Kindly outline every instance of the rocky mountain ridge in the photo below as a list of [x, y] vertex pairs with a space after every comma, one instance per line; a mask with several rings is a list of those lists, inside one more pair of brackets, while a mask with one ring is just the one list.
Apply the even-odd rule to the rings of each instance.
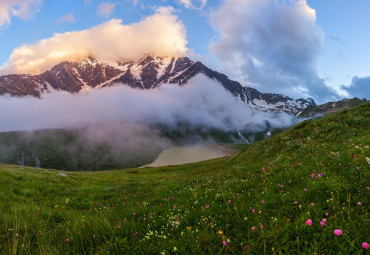
[[165, 58], [159, 57], [154, 57], [148, 55], [136, 62], [127, 62], [113, 63], [101, 61], [91, 58], [85, 60], [80, 62], [63, 62], [55, 66], [51, 69], [39, 75], [17, 74], [6, 75], [0, 76], [0, 95], [8, 94], [12, 96], [28, 96], [41, 97], [43, 93], [50, 91], [52, 89], [59, 91], [66, 91], [72, 93], [77, 93], [108, 86], [113, 86], [118, 83], [123, 83], [133, 88], [142, 89], [153, 89], [165, 84], [173, 84], [184, 85], [192, 78], [199, 74], [202, 74], [219, 82], [228, 91], [245, 103], [256, 109], [267, 111], [277, 111], [297, 114], [308, 106], [312, 105], [316, 105], [312, 98], [295, 100], [289, 97], [280, 94], [268, 93], [262, 93], [253, 88], [242, 86], [239, 82], [231, 80], [225, 75], [210, 69], [200, 62], [195, 62], [186, 57], [178, 58], [169, 57]]

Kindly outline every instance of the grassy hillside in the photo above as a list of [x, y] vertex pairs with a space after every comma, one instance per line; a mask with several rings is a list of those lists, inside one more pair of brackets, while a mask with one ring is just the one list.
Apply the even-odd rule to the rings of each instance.
[[[7, 254], [160, 254], [367, 254], [362, 247], [363, 242], [370, 243], [369, 228], [370, 178], [369, 174], [370, 152], [370, 103], [332, 115], [315, 121], [306, 121], [291, 129], [249, 146], [235, 156], [198, 163], [169, 167], [83, 173], [75, 172], [63, 172], [67, 176], [60, 176], [60, 172], [4, 165], [0, 166], [0, 253]], [[340, 236], [333, 234], [336, 229], [343, 231]]]

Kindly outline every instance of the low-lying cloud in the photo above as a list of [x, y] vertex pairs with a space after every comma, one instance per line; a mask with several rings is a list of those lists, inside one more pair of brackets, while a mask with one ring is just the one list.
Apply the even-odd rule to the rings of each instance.
[[168, 56], [181, 57], [186, 55], [187, 49], [186, 44], [187, 44], [185, 27], [172, 12], [172, 8], [160, 7], [154, 15], [147, 17], [140, 22], [128, 25], [123, 25], [121, 20], [114, 19], [86, 30], [63, 33], [58, 33], [51, 37], [30, 45], [24, 45], [14, 50], [6, 64], [0, 68], [0, 74], [24, 73], [31, 74], [38, 74], [50, 69], [57, 64], [63, 61], [77, 61], [85, 59], [88, 57], [93, 57], [99, 60], [117, 62], [122, 61], [133, 61], [138, 60], [146, 54], [158, 56]]
[[41, 99], [30, 97], [19, 98], [15, 97], [0, 97], [0, 131], [30, 130], [60, 128], [75, 128], [102, 123], [137, 123], [148, 125], [157, 123], [175, 126], [182, 122], [194, 126], [201, 126], [226, 130], [247, 129], [252, 131], [266, 129], [266, 120], [274, 127], [283, 127], [292, 125], [293, 121], [290, 115], [282, 113], [276, 114], [256, 111], [235, 98], [229, 93], [217, 82], [199, 74], [185, 86], [180, 86], [173, 84], [164, 85], [159, 88], [151, 90], [141, 90], [122, 85], [94, 90], [87, 93], [72, 94], [65, 92], [58, 92], [54, 91], [48, 94], [43, 94]]
[[316, 12], [303, 0], [282, 1], [266, 0], [225, 0], [223, 5], [211, 15], [211, 24], [219, 33], [219, 37], [211, 46], [211, 50], [220, 61], [222, 66], [236, 78], [241, 78], [244, 82], [265, 92], [277, 92], [296, 97], [309, 96], [320, 102], [332, 99], [337, 95], [335, 91], [327, 86], [319, 76], [316, 69], [316, 63], [322, 49], [324, 33], [316, 24]]

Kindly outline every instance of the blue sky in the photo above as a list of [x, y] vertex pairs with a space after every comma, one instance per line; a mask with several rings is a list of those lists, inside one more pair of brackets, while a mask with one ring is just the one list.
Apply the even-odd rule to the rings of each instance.
[[[353, 77], [365, 78], [370, 76], [370, 15], [370, 1], [366, 0], [324, 0], [307, 0], [306, 4], [316, 12], [316, 21], [313, 25], [309, 17], [302, 21], [301, 17], [306, 9], [288, 8], [288, 11], [297, 12], [297, 15], [286, 14], [282, 15], [273, 13], [283, 8], [270, 7], [269, 0], [171, 0], [148, 1], [144, 0], [118, 0], [114, 1], [98, 0], [67, 0], [61, 1], [49, 0], [8, 0], [19, 5], [0, 4], [0, 63], [6, 63], [14, 50], [24, 45], [37, 44], [40, 40], [52, 37], [56, 33], [85, 30], [103, 23], [113, 18], [121, 19], [125, 25], [134, 23], [154, 14], [159, 6], [173, 6], [173, 14], [185, 25], [188, 52], [190, 57], [202, 61], [207, 65], [261, 91], [280, 92], [296, 97], [301, 95], [319, 97], [320, 91], [327, 96], [320, 99], [324, 101], [339, 96], [359, 96], [349, 88], [340, 90], [342, 84], [357, 86]], [[232, 35], [242, 35], [255, 36], [256, 29], [248, 29], [249, 21], [271, 27], [271, 16], [280, 19], [297, 19], [307, 31], [307, 35], [297, 40], [297, 44], [305, 43], [306, 39], [314, 41], [310, 46], [295, 49], [310, 52], [305, 55], [281, 60], [275, 58], [285, 58], [280, 49], [270, 54], [256, 54], [251, 57], [252, 66], [235, 57], [245, 58], [251, 56], [251, 49], [243, 50], [248, 47], [247, 42], [242, 38], [239, 44], [233, 44], [221, 38]], [[9, 20], [1, 22], [1, 10], [27, 8], [27, 14], [21, 16], [8, 10]], [[268, 80], [260, 76], [269, 70], [273, 72], [284, 73], [275, 80], [282, 86], [272, 85], [277, 76], [271, 76]], [[296, 66], [302, 65], [302, 69], [309, 69], [311, 73], [294, 70], [290, 67], [283, 67], [290, 61], [297, 61]], [[265, 49], [257, 48], [263, 52], [269, 52], [270, 48], [275, 46], [275, 40], [270, 41]], [[364, 90], [364, 97], [370, 93], [365, 91], [369, 86], [362, 82], [360, 87], [356, 91]], [[276, 65], [261, 64], [267, 68], [261, 68], [260, 61], [276, 62]], [[326, 86], [333, 88], [335, 93], [321, 90]], [[241, 12], [240, 24], [232, 19]], [[106, 4], [105, 12], [98, 11], [102, 4]], [[254, 9], [258, 15], [251, 14], [246, 8]], [[302, 84], [292, 90], [292, 83]], [[223, 50], [225, 46], [241, 48]], [[297, 34], [286, 33], [293, 38], [297, 38]], [[281, 6], [292, 4], [281, 1]], [[293, 0], [289, 2], [300, 2], [303, 0]], [[252, 75], [258, 71], [261, 75]], [[240, 3], [240, 7], [232, 8]], [[284, 31], [290, 31], [288, 26]], [[303, 32], [298, 31], [298, 37]], [[33, 5], [26, 5], [33, 1]], [[23, 1], [27, 7], [22, 6]], [[203, 2], [204, 7], [200, 8]]]

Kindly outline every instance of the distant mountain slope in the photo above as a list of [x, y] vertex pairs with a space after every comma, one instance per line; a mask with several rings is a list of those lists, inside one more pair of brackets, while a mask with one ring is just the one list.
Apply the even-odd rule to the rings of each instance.
[[343, 110], [352, 108], [367, 102], [367, 100], [365, 99], [360, 99], [356, 97], [355, 98], [349, 99], [345, 99], [335, 102], [330, 102], [320, 105], [311, 105], [309, 106], [301, 112], [296, 115], [299, 117], [310, 117], [314, 116], [318, 114], [327, 114], [340, 111]]
[[100, 61], [90, 58], [80, 62], [63, 62], [57, 65], [50, 70], [40, 75], [8, 75], [0, 76], [0, 95], [9, 94], [12, 96], [24, 96], [28, 95], [40, 97], [43, 92], [47, 92], [52, 88], [59, 91], [66, 91], [72, 93], [82, 92], [101, 87], [112, 86], [117, 83], [123, 83], [131, 87], [141, 89], [152, 89], [168, 83], [181, 85], [185, 85], [190, 79], [199, 74], [202, 74], [221, 83], [225, 89], [244, 102], [254, 108], [267, 111], [281, 111], [295, 114], [304, 109], [310, 105], [316, 105], [313, 99], [299, 99], [295, 100], [289, 97], [280, 94], [266, 93], [261, 93], [255, 89], [243, 86], [238, 82], [230, 80], [227, 76], [218, 72], [212, 70], [201, 63], [192, 61], [188, 58], [175, 58], [169, 57], [165, 58], [149, 56], [147, 56], [136, 62], [113, 63]]

